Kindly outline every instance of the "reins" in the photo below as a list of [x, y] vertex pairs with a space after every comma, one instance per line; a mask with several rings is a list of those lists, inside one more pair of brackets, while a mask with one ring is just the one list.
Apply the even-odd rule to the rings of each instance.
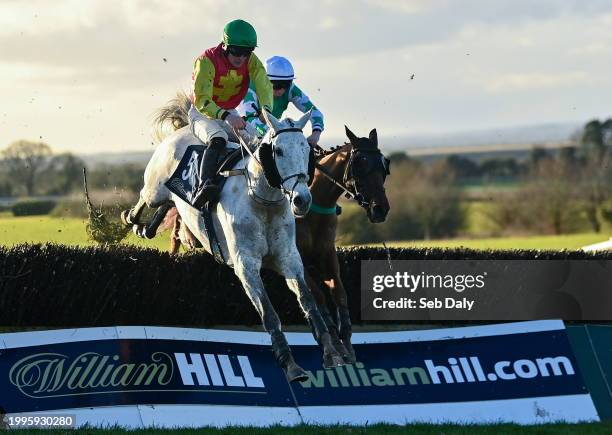
[[[349, 171], [351, 174], [350, 166], [352, 165], [354, 146], [350, 152], [350, 156], [346, 164], [347, 165], [344, 172], [342, 182], [338, 181], [318, 162], [315, 163], [315, 167], [330, 181], [344, 192], [345, 197], [356, 201], [361, 207], [366, 208], [370, 205], [368, 201], [365, 201], [363, 196], [357, 190], [356, 182], [354, 180], [353, 184], [355, 192], [351, 191], [347, 183]], [[317, 145], [318, 150], [321, 152], [326, 152], [323, 148]], [[331, 155], [336, 151], [327, 153], [327, 155]]]
[[316, 162], [315, 167], [330, 181], [339, 188], [344, 191], [345, 196], [349, 199], [356, 199], [355, 194], [348, 189], [348, 187], [337, 181], [320, 163]]

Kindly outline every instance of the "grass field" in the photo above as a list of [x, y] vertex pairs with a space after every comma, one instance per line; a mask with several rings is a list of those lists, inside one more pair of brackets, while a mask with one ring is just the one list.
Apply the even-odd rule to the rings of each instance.
[[[14, 217], [8, 214], [1, 214], [0, 219], [0, 245], [9, 246], [24, 243], [42, 243], [47, 242], [83, 246], [88, 246], [92, 245], [85, 230], [86, 223], [83, 219], [71, 218], [54, 218], [46, 216]], [[508, 237], [502, 238], [473, 238], [425, 241], [392, 241], [387, 243], [388, 246], [403, 247], [464, 247], [476, 249], [577, 249], [590, 244], [604, 241], [612, 237], [612, 232], [598, 234], [594, 233], [585, 233], [557, 236]], [[165, 231], [153, 240], [142, 240], [130, 233], [125, 242], [139, 246], [167, 250], [169, 242], [169, 232]]]
[[[593, 423], [591, 424], [556, 424], [532, 426], [522, 426], [505, 424], [480, 426], [440, 425], [433, 425], [419, 424], [402, 426], [378, 425], [356, 427], [340, 426], [309, 426], [303, 425], [289, 428], [285, 427], [256, 428], [250, 427], [217, 429], [213, 428], [172, 430], [152, 429], [129, 431], [118, 429], [84, 429], [78, 431], [82, 434], [122, 434], [126, 433], [142, 435], [167, 434], [172, 433], [183, 435], [200, 435], [204, 434], [219, 435], [274, 435], [278, 434], [297, 435], [307, 435], [320, 434], [325, 435], [348, 434], [375, 434], [394, 435], [398, 434], [441, 435], [469, 435], [517, 434], [612, 434], [612, 423]], [[75, 431], [59, 430], [21, 430], [20, 434], [62, 434], [73, 435]]]
[[[0, 215], [0, 245], [9, 246], [24, 243], [42, 243], [46, 242], [70, 245], [89, 246], [95, 244], [88, 239], [86, 231], [86, 221], [78, 218], [55, 218], [44, 216], [14, 217], [8, 214]], [[143, 240], [130, 233], [124, 243], [164, 250], [168, 249], [170, 232], [166, 231], [153, 240]]]

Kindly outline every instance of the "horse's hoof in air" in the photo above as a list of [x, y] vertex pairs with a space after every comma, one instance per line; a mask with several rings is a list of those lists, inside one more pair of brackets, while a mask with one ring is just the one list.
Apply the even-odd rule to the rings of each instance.
[[330, 335], [332, 336], [332, 342], [334, 347], [336, 350], [342, 357], [345, 364], [351, 364], [355, 362], [351, 360], [351, 355], [337, 335], [334, 333]]
[[355, 363], [356, 361], [356, 359], [354, 355], [352, 357], [351, 355], [347, 353], [348, 354], [342, 354], [342, 357], [345, 365], [351, 365]]
[[308, 380], [308, 375], [305, 370], [295, 363], [291, 363], [284, 369], [286, 377], [289, 382], [302, 382]]
[[130, 215], [130, 211], [129, 209], [127, 210], [123, 210], [120, 215], [121, 222], [126, 226], [131, 226], [135, 224], [131, 221]]
[[338, 353], [327, 353], [329, 354], [324, 354], [323, 359], [323, 365], [325, 369], [341, 366], [345, 365], [345, 362], [343, 356]]
[[356, 361], [356, 355], [353, 347], [349, 340], [343, 340], [343, 344], [347, 352], [345, 356], [345, 362], [348, 364], [354, 364]]

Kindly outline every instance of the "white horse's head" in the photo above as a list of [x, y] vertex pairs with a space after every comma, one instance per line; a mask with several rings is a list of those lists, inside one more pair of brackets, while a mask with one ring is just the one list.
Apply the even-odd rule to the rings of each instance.
[[270, 128], [259, 148], [259, 157], [263, 167], [265, 176], [269, 185], [281, 189], [287, 197], [291, 205], [292, 213], [297, 217], [304, 216], [309, 210], [312, 200], [308, 187], [309, 171], [309, 164], [311, 157], [311, 148], [302, 132], [311, 115], [311, 110], [295, 122], [289, 118], [280, 121], [271, 114], [263, 111], [266, 123]]

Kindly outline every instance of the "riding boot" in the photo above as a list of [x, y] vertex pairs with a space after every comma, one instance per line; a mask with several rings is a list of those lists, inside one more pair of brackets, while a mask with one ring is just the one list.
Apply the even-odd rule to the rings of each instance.
[[214, 178], [216, 174], [217, 166], [220, 155], [224, 151], [226, 144], [226, 139], [219, 137], [215, 137], [211, 141], [205, 153], [201, 163], [199, 173], [200, 180], [200, 185], [194, 196], [193, 205], [200, 210], [208, 202], [217, 202], [220, 194], [220, 189], [214, 182]]

